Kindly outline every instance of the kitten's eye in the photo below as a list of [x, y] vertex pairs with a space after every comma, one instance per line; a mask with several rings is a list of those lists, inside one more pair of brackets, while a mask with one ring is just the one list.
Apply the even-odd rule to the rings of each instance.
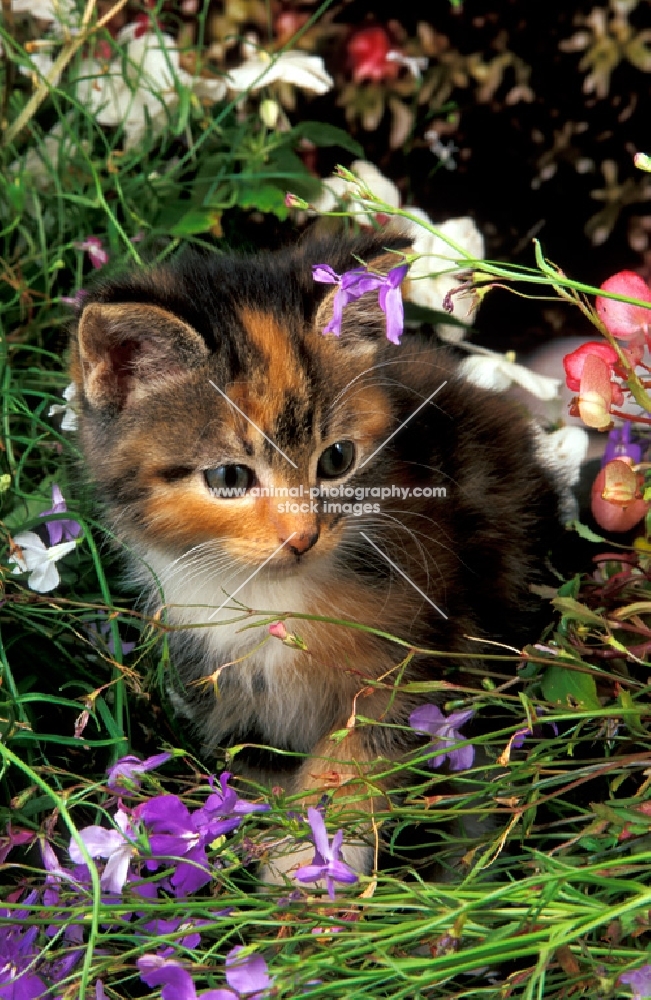
[[352, 441], [343, 440], [335, 443], [325, 450], [320, 457], [317, 468], [317, 476], [326, 479], [338, 478], [346, 474], [352, 466], [355, 458], [355, 447]]
[[214, 491], [219, 491], [228, 496], [232, 491], [236, 491], [234, 495], [241, 495], [253, 486], [256, 480], [255, 472], [247, 466], [236, 464], [218, 466], [214, 469], [205, 470], [204, 475], [208, 487]]

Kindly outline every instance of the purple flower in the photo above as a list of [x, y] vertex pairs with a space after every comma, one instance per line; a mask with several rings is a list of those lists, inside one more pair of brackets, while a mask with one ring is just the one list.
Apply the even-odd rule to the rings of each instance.
[[358, 875], [341, 859], [341, 848], [343, 840], [343, 829], [338, 830], [334, 836], [331, 845], [327, 834], [324, 819], [317, 809], [310, 807], [308, 811], [308, 821], [311, 828], [315, 847], [315, 855], [311, 864], [300, 868], [296, 871], [295, 876], [299, 881], [308, 882], [325, 879], [328, 892], [331, 899], [335, 898], [334, 881], [350, 884], [358, 881]]
[[100, 237], [90, 236], [83, 241], [74, 244], [75, 248], [87, 252], [91, 264], [94, 268], [98, 269], [105, 265], [109, 260], [109, 256], [106, 250], [104, 250]]
[[[100, 615], [101, 622], [99, 626], [94, 622], [88, 623], [89, 638], [92, 644], [96, 646], [100, 645], [98, 640], [100, 636], [106, 637], [106, 647], [111, 656], [115, 656], [115, 645], [111, 626], [111, 622], [103, 611]], [[126, 656], [133, 651], [136, 646], [136, 642], [132, 641], [121, 641], [122, 656]]]
[[645, 964], [636, 970], [624, 973], [619, 976], [618, 983], [631, 986], [633, 990], [632, 1000], [649, 1000], [651, 997], [651, 964]]
[[[520, 749], [523, 745], [528, 736], [534, 735], [539, 736], [542, 728], [536, 725], [533, 730], [528, 727], [517, 730], [511, 742], [512, 749]], [[558, 727], [554, 721], [546, 723], [551, 726], [555, 736], [559, 736]], [[537, 717], [543, 715], [546, 710], [543, 706], [536, 706], [535, 710]]]
[[60, 301], [77, 309], [80, 309], [84, 301], [88, 294], [87, 290], [82, 288], [77, 290], [73, 296], [61, 296]]
[[[173, 755], [168, 752], [163, 752], [141, 761], [133, 755], [128, 755], [121, 758], [109, 769], [107, 783], [109, 787], [122, 794], [131, 794], [139, 788], [140, 782], [137, 775], [156, 768], [170, 760]], [[124, 643], [122, 649], [126, 652], [131, 650], [124, 650], [124, 646], [131, 646], [136, 645]]]
[[34, 838], [35, 834], [27, 830], [19, 830], [13, 831], [10, 822], [6, 826], [7, 836], [0, 838], [0, 864], [4, 863], [9, 853], [15, 846], [19, 846], [31, 842]]
[[452, 750], [446, 749], [466, 739], [459, 730], [473, 715], [473, 711], [456, 712], [446, 717], [437, 705], [427, 704], [414, 710], [410, 715], [409, 724], [416, 731], [429, 734], [436, 751], [440, 748], [445, 751], [429, 758], [428, 763], [431, 768], [438, 768], [447, 757], [451, 770], [456, 771], [470, 768], [474, 760], [474, 746], [468, 745]]
[[[59, 519], [46, 522], [46, 526], [51, 546], [57, 545], [63, 541], [72, 541], [80, 535], [82, 530], [81, 526], [77, 521], [66, 519]], [[52, 508], [42, 512], [40, 516], [45, 517], [52, 514], [66, 513], [67, 509], [65, 500], [58, 485], [54, 484], [52, 488], [52, 498], [53, 504]]]
[[[34, 1000], [47, 994], [47, 988], [40, 977], [34, 973], [33, 962], [40, 950], [35, 946], [35, 940], [39, 932], [39, 926], [26, 927], [18, 924], [26, 919], [27, 913], [5, 910], [0, 910], [0, 918], [12, 919], [16, 922], [0, 927], [0, 1000]], [[37, 893], [31, 893], [24, 901], [28, 904], [33, 902]]]
[[378, 299], [379, 304], [386, 317], [386, 336], [391, 343], [399, 346], [404, 324], [404, 308], [400, 286], [408, 271], [409, 265], [405, 264], [390, 270], [379, 290]]
[[[225, 962], [225, 975], [230, 989], [209, 990], [201, 994], [202, 1000], [240, 1000], [243, 996], [253, 1000], [260, 1000], [272, 984], [264, 957], [255, 953], [240, 959], [241, 946], [236, 946], [227, 954]], [[162, 1000], [197, 1000], [196, 988], [189, 972], [173, 959], [166, 958], [160, 955], [145, 954], [137, 962], [141, 978], [150, 988], [161, 986]]]
[[[171, 880], [172, 889], [178, 895], [184, 896], [195, 891], [211, 880], [212, 876], [204, 847], [220, 836], [234, 830], [240, 825], [242, 816], [253, 811], [267, 811], [270, 807], [266, 805], [257, 805], [238, 798], [237, 793], [227, 785], [231, 773], [225, 772], [220, 776], [220, 790], [215, 790], [214, 779], [209, 779], [212, 790], [204, 806], [191, 813], [180, 799], [173, 795], [158, 796], [139, 806], [137, 812], [150, 831], [149, 842], [153, 856], [180, 857], [185, 859], [177, 865]], [[154, 858], [147, 863], [150, 869], [158, 868], [158, 861]]]
[[[94, 858], [101, 857], [108, 860], [100, 879], [100, 885], [111, 893], [120, 894], [127, 879], [131, 858], [135, 850], [132, 841], [134, 837], [128, 814], [123, 809], [118, 809], [114, 817], [117, 829], [108, 830], [103, 827], [92, 825], [79, 830], [79, 834], [90, 856]], [[76, 864], [85, 865], [84, 859], [75, 840], [70, 840], [69, 853], [72, 861]]]
[[632, 464], [636, 465], [641, 462], [642, 452], [642, 446], [631, 441], [631, 426], [629, 422], [624, 422], [622, 427], [615, 428], [609, 432], [608, 439], [601, 461], [602, 468], [610, 462], [617, 459], [628, 458], [632, 459]]
[[393, 343], [399, 345], [404, 323], [404, 310], [400, 286], [408, 271], [409, 265], [404, 264], [390, 270], [386, 276], [372, 274], [365, 268], [357, 268], [338, 275], [329, 265], [317, 264], [312, 267], [313, 280], [317, 282], [335, 284], [339, 286], [333, 301], [333, 318], [323, 331], [324, 335], [330, 333], [340, 337], [344, 307], [368, 292], [378, 290], [378, 303], [386, 317], [386, 336]]

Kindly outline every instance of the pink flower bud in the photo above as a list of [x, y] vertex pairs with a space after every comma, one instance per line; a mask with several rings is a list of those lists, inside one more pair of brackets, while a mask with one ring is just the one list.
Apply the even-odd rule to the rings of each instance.
[[288, 632], [284, 623], [282, 622], [277, 622], [270, 625], [268, 629], [269, 634], [282, 640], [282, 641], [286, 640], [288, 636]]

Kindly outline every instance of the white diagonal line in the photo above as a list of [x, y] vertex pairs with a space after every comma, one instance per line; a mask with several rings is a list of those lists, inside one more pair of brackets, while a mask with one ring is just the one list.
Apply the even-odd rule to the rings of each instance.
[[274, 441], [270, 438], [251, 420], [249, 416], [245, 413], [211, 380], [208, 380], [214, 389], [219, 392], [228, 403], [254, 427], [265, 439], [271, 445], [296, 469], [299, 469], [295, 462], [280, 449]]
[[238, 594], [246, 585], [252, 579], [262, 570], [267, 563], [271, 561], [274, 557], [291, 539], [297, 532], [293, 532], [257, 569], [231, 594], [227, 597], [220, 607], [217, 609], [209, 616], [208, 621], [212, 620], [212, 618], [222, 610], [224, 606]]
[[448, 616], [408, 577], [403, 570], [386, 555], [364, 532], [359, 532], [362, 536], [369, 544], [373, 546], [380, 555], [407, 581], [443, 618], [447, 620]]
[[381, 445], [359, 465], [357, 469], [360, 469], [372, 459], [418, 412], [431, 401], [438, 392], [447, 384], [447, 379], [408, 417], [384, 440]]

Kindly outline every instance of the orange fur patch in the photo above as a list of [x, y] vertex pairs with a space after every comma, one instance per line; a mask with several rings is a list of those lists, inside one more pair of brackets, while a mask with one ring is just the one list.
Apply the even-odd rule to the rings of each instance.
[[304, 374], [298, 363], [291, 346], [291, 339], [288, 331], [282, 327], [273, 315], [244, 307], [241, 312], [241, 319], [250, 340], [261, 352], [267, 360], [269, 370], [273, 375], [273, 385], [275, 393], [293, 392], [298, 393], [305, 390]]

